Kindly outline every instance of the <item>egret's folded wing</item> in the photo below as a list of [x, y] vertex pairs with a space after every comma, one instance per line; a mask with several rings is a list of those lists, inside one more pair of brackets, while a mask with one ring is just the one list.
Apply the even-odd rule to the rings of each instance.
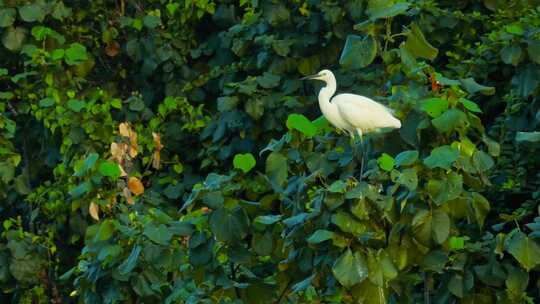
[[389, 108], [370, 99], [359, 95], [349, 94], [341, 94], [336, 96], [332, 99], [332, 103], [336, 104], [343, 119], [356, 128], [359, 128], [365, 131], [389, 127], [396, 127], [397, 122], [399, 122], [392, 114]]

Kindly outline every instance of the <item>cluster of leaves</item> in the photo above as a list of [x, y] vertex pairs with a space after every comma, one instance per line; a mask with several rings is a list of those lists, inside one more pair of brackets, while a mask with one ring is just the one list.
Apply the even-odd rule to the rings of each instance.
[[[0, 68], [0, 216], [3, 226], [0, 242], [0, 299], [7, 303], [125, 303], [154, 301], [166, 303], [435, 303], [534, 303], [539, 301], [540, 230], [539, 119], [540, 10], [538, 1], [434, 1], [430, 0], [274, 1], [153, 0], [149, 1], [24, 1], [0, 0], [0, 53], [5, 59]], [[359, 177], [358, 147], [328, 125], [315, 103], [317, 85], [302, 83], [299, 78], [326, 67], [335, 71], [340, 90], [369, 96], [394, 109], [402, 124], [401, 130], [370, 136], [365, 174]]]

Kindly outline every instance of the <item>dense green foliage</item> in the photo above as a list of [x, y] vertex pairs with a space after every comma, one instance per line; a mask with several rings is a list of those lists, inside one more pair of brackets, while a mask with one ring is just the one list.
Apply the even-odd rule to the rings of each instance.
[[[536, 0], [465, 0], [461, 1], [409, 0], [252, 0], [44, 1], [0, 0], [0, 79], [0, 218], [3, 224], [0, 242], [0, 300], [4, 303], [414, 303], [538, 303], [540, 299], [540, 97], [540, 9]], [[336, 73], [340, 91], [367, 95], [395, 109], [404, 126], [398, 131], [370, 136], [371, 151], [364, 178], [358, 177], [360, 164], [346, 135], [336, 133], [320, 115], [315, 95], [320, 84], [300, 82], [299, 78], [327, 67]]]

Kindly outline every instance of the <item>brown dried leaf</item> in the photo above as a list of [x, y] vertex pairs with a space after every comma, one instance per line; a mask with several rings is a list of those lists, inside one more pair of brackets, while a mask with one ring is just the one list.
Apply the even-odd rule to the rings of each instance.
[[123, 194], [126, 199], [127, 203], [131, 205], [135, 204], [134, 203], [134, 200], [129, 189], [126, 186], [123, 190]]
[[129, 124], [130, 123], [124, 122], [119, 124], [119, 132], [121, 136], [128, 137], [130, 136], [131, 128]]
[[118, 42], [114, 41], [110, 42], [112, 43], [107, 44], [107, 45], [105, 48], [105, 52], [109, 57], [113, 57], [117, 56], [120, 50], [120, 46]]
[[97, 221], [99, 221], [99, 205], [93, 202], [91, 202], [89, 206], [89, 213], [91, 217]]
[[137, 156], [138, 152], [138, 146], [137, 139], [138, 137], [136, 132], [130, 129], [129, 137], [130, 141], [130, 145], [129, 154], [131, 158], [135, 158]]
[[159, 150], [155, 150], [152, 157], [152, 167], [155, 169], [159, 170], [160, 168], [160, 152]]
[[128, 187], [132, 193], [136, 196], [140, 195], [144, 193], [144, 187], [141, 181], [136, 177], [130, 177], [128, 183]]
[[159, 133], [152, 132], [153, 140], [154, 140], [155, 150], [160, 151], [163, 147], [162, 143], [161, 142], [161, 137]]

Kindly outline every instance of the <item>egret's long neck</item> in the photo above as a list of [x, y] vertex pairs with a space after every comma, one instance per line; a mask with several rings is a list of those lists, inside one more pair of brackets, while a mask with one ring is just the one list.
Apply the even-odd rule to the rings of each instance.
[[321, 89], [319, 93], [318, 99], [319, 101], [319, 105], [323, 114], [327, 115], [331, 113], [328, 112], [332, 112], [337, 110], [335, 106], [330, 101], [331, 98], [334, 94], [336, 90], [336, 81], [334, 77], [329, 77], [331, 78], [326, 80], [326, 86]]

